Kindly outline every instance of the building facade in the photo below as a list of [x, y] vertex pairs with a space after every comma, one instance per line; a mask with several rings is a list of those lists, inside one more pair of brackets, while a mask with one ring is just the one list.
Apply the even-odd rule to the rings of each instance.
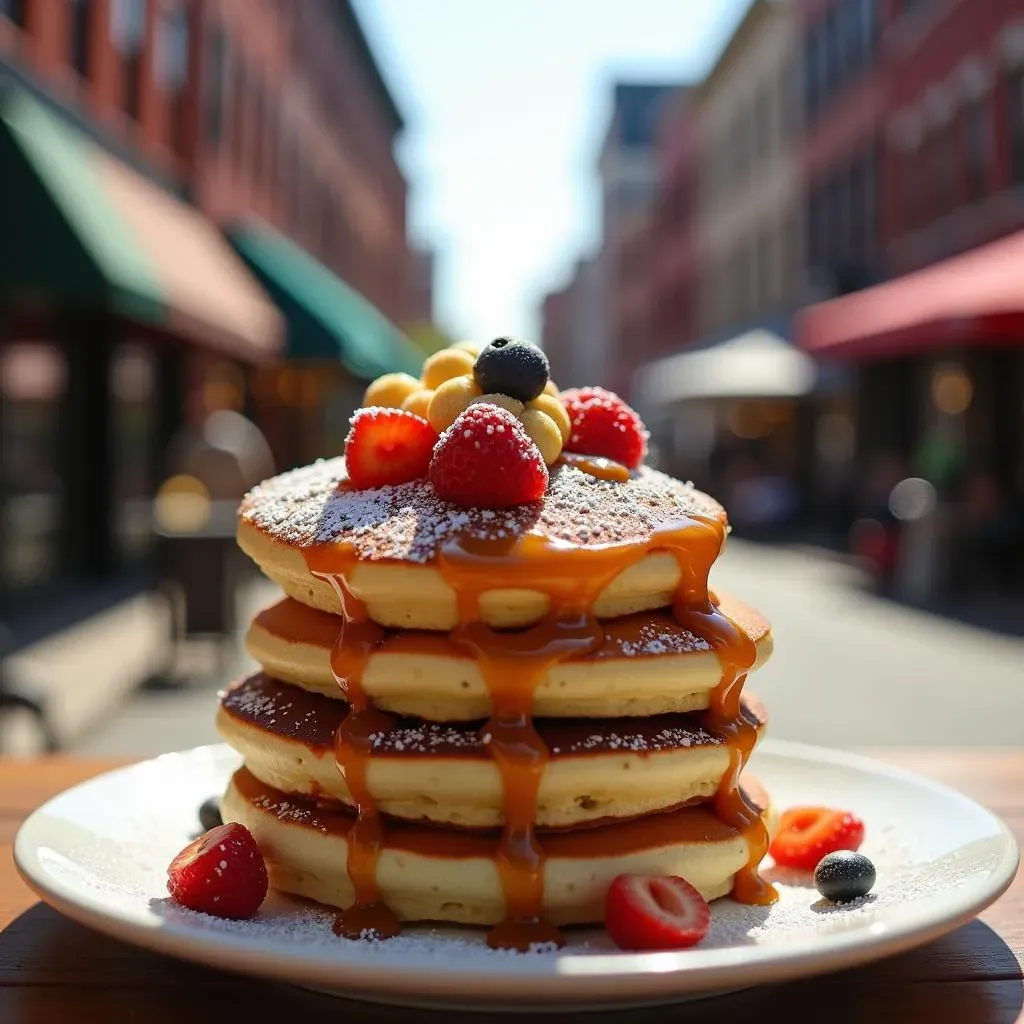
[[196, 89], [202, 108], [193, 154], [192, 189], [196, 203], [220, 224], [255, 215], [294, 240], [400, 326], [413, 322], [420, 272], [406, 234], [407, 186], [394, 156], [394, 143], [403, 121], [376, 64], [349, 2], [314, 0], [300, 4], [252, 3], [247, 0], [200, 0], [195, 12], [198, 24]]
[[677, 88], [669, 85], [619, 83], [614, 87], [612, 113], [598, 159], [601, 222], [600, 241], [596, 254], [578, 261], [567, 284], [544, 298], [541, 305], [541, 334], [553, 365], [555, 379], [563, 386], [584, 384], [604, 386], [628, 395], [634, 368], [646, 349], [651, 326], [646, 266], [649, 222], [658, 184], [657, 139], [663, 108]]
[[592, 385], [595, 381], [590, 375], [593, 365], [590, 350], [592, 339], [599, 337], [603, 326], [602, 318], [605, 307], [600, 290], [599, 266], [597, 257], [580, 258], [574, 266], [571, 277], [564, 287], [545, 296], [541, 309], [541, 344], [549, 358], [552, 378], [563, 388]]
[[[14, 0], [0, 4], [0, 169], [13, 230], [0, 250], [0, 431], [3, 477], [0, 600], [22, 604], [31, 590], [47, 602], [71, 580], [105, 585], [148, 565], [154, 492], [170, 471], [172, 441], [218, 408], [244, 410], [264, 427], [279, 467], [339, 450], [347, 415], [369, 375], [398, 367], [394, 327], [422, 317], [430, 290], [406, 234], [406, 186], [392, 149], [403, 122], [347, 0], [310, 0], [301, 4], [221, 0]], [[287, 325], [233, 242], [236, 225], [259, 225], [283, 240], [297, 285], [320, 290], [324, 307], [345, 305], [349, 319], [316, 365], [292, 363], [292, 340], [339, 313], [287, 305]], [[359, 361], [343, 347], [347, 331], [382, 349]]]
[[889, 70], [882, 166], [886, 200], [880, 213], [885, 268], [890, 276], [906, 272], [985, 243], [1024, 227], [1024, 40], [1024, 9], [1014, 0], [980, 3], [962, 2], [916, 6], [890, 25], [882, 41]]
[[[1016, 0], [945, 0], [928, 3], [880, 2], [864, 5], [859, 24], [873, 23], [869, 61], [827, 106], [823, 137], [860, 125], [863, 144], [846, 146], [844, 151], [870, 153], [856, 174], [813, 176], [816, 139], [807, 140], [808, 182], [829, 181], [829, 189], [809, 189], [810, 244], [832, 270], [830, 294], [848, 293], [811, 311], [800, 339], [821, 359], [839, 359], [856, 368], [850, 419], [856, 444], [849, 472], [852, 514], [884, 525], [904, 541], [887, 567], [919, 597], [950, 599], [980, 581], [1024, 580], [1024, 552], [1012, 542], [1024, 494], [1024, 360], [1013, 324], [1000, 319], [1015, 308], [1012, 261], [1018, 261], [1024, 226], [1024, 11]], [[899, 522], [888, 501], [893, 486], [904, 477], [925, 480], [933, 513], [913, 527]], [[840, 81], [848, 58], [833, 44], [811, 86]], [[808, 45], [823, 47], [820, 25], [842, 22], [840, 3], [808, 17]], [[947, 300], [955, 286], [964, 290], [950, 307]]]
[[660, 126], [657, 149], [659, 187], [650, 215], [646, 308], [649, 312], [648, 347], [643, 353], [644, 361], [669, 353], [693, 341], [699, 334], [700, 268], [697, 243], [697, 226], [699, 203], [699, 133], [692, 89], [682, 88], [667, 107]]
[[799, 7], [802, 48], [802, 122], [801, 168], [806, 250], [805, 299], [812, 300], [852, 291], [879, 279], [885, 272], [880, 254], [881, 126], [886, 108], [886, 68], [881, 44], [886, 27], [896, 15], [895, 4], [902, 0], [802, 0]]
[[700, 271], [698, 334], [705, 337], [788, 311], [796, 303], [796, 282], [802, 262], [800, 201], [796, 143], [800, 120], [797, 104], [797, 24], [791, 4], [767, 0], [755, 0], [711, 71], [695, 92], [693, 114], [698, 124], [698, 191], [696, 241]]
[[[629, 264], [634, 257], [643, 258], [646, 224], [657, 192], [658, 170], [656, 145], [661, 115], [676, 86], [665, 84], [642, 84], [620, 83], [615, 86], [611, 119], [600, 153], [598, 167], [602, 208], [601, 244], [595, 259], [595, 289], [604, 305], [593, 326], [596, 334], [588, 335], [579, 372], [589, 380], [628, 394], [637, 357], [636, 344], [643, 345], [646, 328], [643, 317], [638, 321], [635, 315], [636, 268]], [[642, 336], [636, 339], [625, 333], [638, 324]]]

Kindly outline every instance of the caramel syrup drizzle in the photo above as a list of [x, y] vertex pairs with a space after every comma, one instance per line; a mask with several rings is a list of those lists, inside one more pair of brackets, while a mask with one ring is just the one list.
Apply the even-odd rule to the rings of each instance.
[[368, 783], [367, 776], [374, 735], [392, 728], [392, 719], [370, 702], [362, 685], [362, 676], [370, 657], [384, 639], [384, 629], [368, 619], [365, 607], [350, 591], [342, 573], [322, 574], [335, 588], [343, 608], [343, 624], [331, 653], [332, 675], [347, 697], [348, 711], [335, 733], [334, 746], [335, 759], [356, 808], [356, 817], [347, 838], [347, 872], [355, 893], [355, 903], [337, 914], [333, 927], [336, 934], [348, 938], [357, 938], [372, 934], [384, 939], [396, 936], [401, 929], [397, 915], [383, 902], [377, 881], [377, 866], [384, 846], [385, 826]]
[[[680, 625], [708, 641], [720, 660], [723, 677], [713, 692], [708, 713], [730, 748], [730, 765], [715, 797], [716, 815], [744, 835], [750, 850], [749, 863], [736, 875], [732, 896], [742, 903], [768, 904], [778, 897], [756, 870], [768, 847], [767, 827], [756, 807], [744, 795], [738, 782], [755, 744], [758, 732], [740, 713], [740, 697], [747, 674], [757, 657], [754, 641], [718, 609], [708, 589], [708, 575], [724, 544], [724, 525], [714, 520], [687, 518], [660, 528], [646, 542], [602, 548], [572, 548], [533, 534], [511, 538], [459, 536], [445, 544], [434, 563], [456, 595], [459, 624], [450, 637], [476, 659], [492, 698], [492, 714], [482, 734], [503, 780], [503, 829], [497, 857], [507, 916], [488, 936], [490, 946], [523, 950], [540, 941], [564, 944], [559, 931], [542, 917], [544, 855], [534, 829], [537, 795], [549, 753], [532, 724], [534, 692], [552, 666], [562, 660], [584, 656], [602, 644], [604, 632], [590, 609], [616, 576], [651, 553], [663, 550], [674, 556], [681, 574], [672, 609]], [[306, 551], [310, 572], [334, 584], [344, 608], [345, 625], [332, 652], [332, 671], [348, 698], [350, 710], [336, 733], [335, 756], [358, 812], [348, 843], [348, 872], [357, 896], [353, 906], [339, 914], [334, 930], [352, 938], [371, 930], [384, 937], [398, 933], [398, 919], [382, 902], [375, 874], [384, 839], [384, 825], [365, 778], [374, 734], [390, 728], [391, 717], [373, 708], [360, 683], [368, 658], [384, 638], [384, 630], [369, 621], [365, 608], [343, 582], [357, 563], [355, 553], [334, 545]], [[540, 623], [525, 630], [500, 632], [481, 622], [481, 599], [495, 587], [534, 589], [550, 597], [550, 611]]]

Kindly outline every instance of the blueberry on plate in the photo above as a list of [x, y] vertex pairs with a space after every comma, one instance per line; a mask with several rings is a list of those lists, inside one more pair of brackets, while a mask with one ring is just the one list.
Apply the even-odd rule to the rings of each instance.
[[827, 854], [818, 864], [814, 873], [814, 881], [817, 889], [824, 898], [834, 903], [844, 903], [867, 895], [874, 886], [876, 879], [876, 870], [870, 859], [862, 854], [850, 851], [837, 851]]
[[220, 807], [220, 800], [215, 797], [211, 797], [202, 803], [198, 811], [198, 815], [201, 826], [206, 832], [223, 824]]
[[548, 381], [550, 369], [547, 357], [538, 347], [529, 342], [508, 337], [499, 337], [490, 342], [480, 353], [475, 362], [474, 375], [477, 383], [484, 394], [503, 394], [525, 403], [540, 395]]

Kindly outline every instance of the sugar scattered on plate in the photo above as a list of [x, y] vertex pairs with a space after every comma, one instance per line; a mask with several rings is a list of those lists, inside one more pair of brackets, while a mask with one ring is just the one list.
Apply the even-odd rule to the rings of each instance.
[[[879, 868], [879, 880], [872, 894], [844, 905], [829, 904], [821, 898], [806, 875], [769, 866], [764, 874], [776, 884], [780, 899], [770, 907], [746, 906], [724, 899], [713, 902], [711, 930], [698, 948], [702, 950], [784, 942], [866, 927], [909, 902], [925, 899], [964, 883], [987, 866], [972, 855], [954, 855], [927, 863], [915, 862], [891, 830], [884, 830], [877, 842], [864, 848]], [[486, 930], [444, 926], [408, 926], [400, 936], [385, 940], [369, 937], [355, 941], [337, 938], [332, 931], [334, 912], [274, 893], [256, 918], [248, 921], [226, 921], [182, 908], [168, 898], [151, 899], [150, 908], [170, 923], [250, 937], [257, 942], [323, 947], [316, 951], [348, 958], [406, 958], [479, 963], [521, 956], [513, 951], [489, 949], [485, 941]], [[530, 956], [547, 957], [605, 954], [615, 949], [600, 929], [568, 929], [565, 951], [548, 944], [535, 946]]]

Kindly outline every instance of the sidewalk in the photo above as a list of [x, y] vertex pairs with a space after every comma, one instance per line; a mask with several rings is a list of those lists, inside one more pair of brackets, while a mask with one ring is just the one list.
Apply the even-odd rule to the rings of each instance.
[[213, 725], [218, 691], [227, 682], [251, 670], [255, 666], [244, 651], [242, 641], [249, 622], [257, 611], [276, 600], [280, 592], [269, 580], [258, 577], [244, 587], [238, 595], [239, 634], [229, 643], [222, 663], [213, 642], [195, 641], [185, 646], [179, 659], [178, 673], [184, 681], [178, 686], [158, 689], [145, 688], [126, 695], [112, 712], [72, 743], [70, 749], [79, 754], [105, 756], [142, 756], [219, 741]]

